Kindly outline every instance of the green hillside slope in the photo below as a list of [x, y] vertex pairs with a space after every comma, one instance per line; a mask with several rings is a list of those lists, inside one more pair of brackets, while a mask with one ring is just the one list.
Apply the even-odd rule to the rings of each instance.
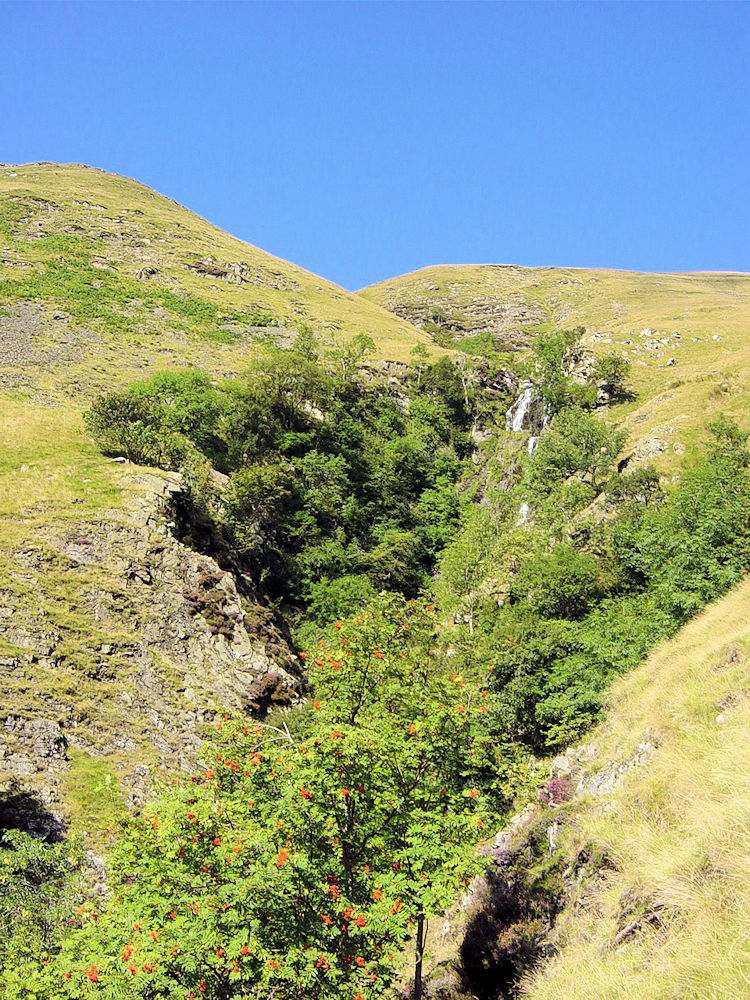
[[[92, 790], [102, 782], [103, 767], [126, 780], [131, 797], [150, 782], [149, 770], [163, 762], [184, 763], [199, 744], [199, 728], [220, 709], [245, 707], [258, 697], [258, 677], [265, 697], [286, 697], [262, 678], [278, 675], [282, 688], [293, 689], [297, 682], [290, 650], [248, 581], [180, 541], [189, 527], [178, 523], [182, 500], [176, 477], [110, 461], [87, 439], [81, 413], [98, 394], [163, 369], [199, 366], [216, 377], [242, 371], [266, 340], [288, 343], [302, 326], [310, 326], [324, 345], [339, 345], [362, 333], [374, 338], [380, 358], [406, 358], [414, 345], [430, 339], [410, 324], [322, 279], [241, 242], [137, 182], [78, 165], [0, 166], [0, 689], [3, 706], [0, 781], [36, 789], [46, 806], [91, 820]], [[200, 614], [190, 597], [197, 589], [224, 619], [219, 628], [207, 605]], [[108, 812], [100, 798], [94, 825]]]
[[442, 343], [454, 343], [488, 330], [500, 346], [523, 348], [537, 332], [562, 327], [585, 327], [583, 345], [598, 353], [619, 352], [632, 362], [632, 381], [639, 399], [621, 408], [618, 414], [629, 431], [630, 445], [654, 457], [663, 471], [677, 471], [683, 451], [694, 446], [700, 425], [720, 410], [740, 419], [750, 408], [750, 275], [733, 273], [655, 274], [587, 269], [470, 265], [426, 268], [361, 290], [360, 296], [429, 329]]
[[685, 627], [675, 639], [659, 648], [642, 666], [614, 686], [608, 723], [592, 735], [593, 757], [586, 770], [595, 775], [641, 756], [642, 764], [624, 774], [611, 794], [591, 793], [598, 785], [590, 779], [580, 800], [559, 810], [561, 852], [583, 844], [593, 845], [610, 860], [605, 871], [575, 888], [554, 929], [555, 954], [525, 981], [522, 994], [530, 1000], [673, 1000], [742, 1000], [750, 991], [750, 946], [746, 919], [750, 908], [750, 790], [748, 663], [750, 648], [750, 584], [744, 583]]
[[746, 916], [750, 905], [750, 791], [747, 731], [749, 722], [748, 671], [750, 648], [750, 583], [745, 582], [704, 611], [627, 676], [612, 685], [606, 720], [587, 735], [587, 740], [552, 761], [549, 780], [536, 801], [529, 804], [484, 849], [494, 862], [444, 922], [435, 924], [429, 944], [430, 996], [446, 1000], [674, 1000], [742, 1000], [749, 995], [750, 955]]
[[4, 364], [38, 365], [41, 387], [61, 381], [74, 386], [83, 375], [89, 383], [106, 385], [131, 373], [171, 364], [195, 363], [216, 371], [235, 370], [259, 335], [294, 332], [304, 323], [328, 338], [345, 340], [360, 332], [373, 336], [383, 357], [405, 358], [415, 343], [430, 340], [408, 324], [325, 280], [240, 241], [138, 182], [79, 165], [36, 164], [0, 168], [0, 229], [3, 251], [0, 261], [0, 303], [17, 304], [3, 323]]

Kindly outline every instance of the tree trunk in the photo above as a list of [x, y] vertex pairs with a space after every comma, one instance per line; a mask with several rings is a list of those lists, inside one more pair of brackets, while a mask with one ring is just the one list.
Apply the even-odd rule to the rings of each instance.
[[425, 933], [425, 916], [424, 912], [419, 912], [417, 919], [415, 966], [414, 989], [414, 1000], [421, 1000], [422, 994], [422, 969]]

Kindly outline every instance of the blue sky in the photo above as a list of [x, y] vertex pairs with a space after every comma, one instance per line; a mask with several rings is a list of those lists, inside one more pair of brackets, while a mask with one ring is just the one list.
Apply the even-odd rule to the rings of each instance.
[[0, 162], [78, 161], [139, 179], [242, 238], [352, 289], [429, 264], [477, 262], [611, 267], [644, 270], [750, 270], [750, 4], [723, 3], [239, 3], [0, 3]]

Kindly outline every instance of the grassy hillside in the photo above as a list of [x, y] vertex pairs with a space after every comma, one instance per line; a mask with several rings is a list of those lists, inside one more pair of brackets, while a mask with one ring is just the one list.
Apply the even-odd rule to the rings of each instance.
[[[625, 354], [638, 397], [607, 409], [630, 434], [626, 450], [675, 478], [697, 451], [707, 423], [719, 410], [747, 429], [750, 361], [750, 277], [741, 275], [635, 275], [603, 271], [513, 268], [432, 268], [353, 294], [230, 237], [143, 185], [80, 166], [0, 167], [0, 823], [50, 833], [59, 817], [89, 836], [88, 846], [103, 846], [126, 808], [145, 804], [157, 772], [190, 770], [204, 736], [225, 711], [241, 715], [291, 703], [300, 689], [301, 667], [252, 576], [272, 573], [269, 562], [241, 562], [166, 460], [159, 470], [104, 457], [85, 434], [81, 414], [103, 392], [165, 368], [203, 367], [205, 396], [220, 392], [221, 377], [240, 372], [268, 341], [287, 344], [301, 328], [313, 328], [325, 350], [365, 333], [375, 341], [380, 360], [407, 361], [418, 343], [439, 354], [471, 338], [475, 354], [488, 339], [521, 350], [538, 332], [583, 325], [585, 347]], [[289, 373], [295, 419], [262, 446], [242, 437], [236, 464], [200, 465], [207, 497], [210, 483], [225, 483], [218, 502], [233, 510], [230, 475], [247, 474], [247, 510], [237, 501], [237, 523], [257, 529], [257, 506], [278, 530], [321, 542], [310, 577], [332, 591], [326, 613], [337, 614], [335, 586], [363, 553], [360, 520], [383, 514], [354, 495], [336, 462], [363, 466], [362, 483], [401, 497], [436, 553], [455, 535], [454, 561], [442, 560], [444, 666], [451, 720], [464, 715], [453, 685], [464, 686], [463, 667], [489, 688], [476, 783], [485, 782], [498, 802], [494, 824], [517, 789], [541, 779], [527, 757], [497, 749], [549, 693], [551, 724], [563, 717], [567, 696], [598, 696], [592, 662], [609, 684], [637, 645], [643, 624], [673, 635], [688, 613], [668, 624], [654, 615], [701, 606], [743, 574], [746, 476], [718, 461], [713, 476], [688, 477], [664, 501], [665, 520], [631, 523], [631, 536], [620, 538], [621, 575], [607, 543], [608, 519], [581, 533], [580, 549], [558, 542], [559, 563], [550, 549], [589, 494], [580, 491], [555, 508], [568, 482], [537, 479], [537, 510], [518, 519], [527, 443], [504, 431], [504, 408], [518, 391], [515, 380], [487, 388], [486, 409], [471, 413], [465, 373], [444, 363], [362, 379], [362, 393], [345, 373], [329, 377], [302, 354], [283, 370], [280, 351], [268, 364]], [[528, 931], [547, 956], [521, 987], [534, 1000], [703, 1000], [747, 996], [750, 961], [742, 924], [748, 908], [748, 666], [750, 652], [749, 582], [697, 617], [629, 676], [615, 683], [610, 714], [534, 814], [517, 854], [529, 878], [530, 906], [489, 948], [510, 954]], [[383, 505], [387, 530], [371, 549], [387, 588], [409, 562], [413, 538]], [[245, 403], [251, 432], [272, 426], [276, 396], [265, 406], [258, 365]], [[251, 477], [278, 466], [279, 482], [289, 473], [306, 504], [273, 508], [265, 479]], [[617, 445], [598, 445], [599, 416], [571, 406], [577, 428], [587, 427], [597, 465], [615, 466]], [[213, 417], [220, 432], [240, 420], [241, 395], [224, 396]], [[202, 409], [195, 433], [225, 458], [236, 442], [215, 435]], [[177, 390], [165, 389], [157, 437], [180, 409]], [[420, 727], [409, 704], [398, 732], [410, 747]], [[326, 425], [325, 407], [351, 390], [352, 408], [330, 409], [341, 442]], [[371, 658], [383, 660], [378, 634], [367, 632], [366, 676]], [[706, 519], [727, 536], [693, 545]], [[356, 787], [334, 773], [336, 808]], [[651, 554], [628, 577], [630, 544]], [[463, 468], [478, 465], [459, 501], [455, 487]], [[154, 453], [113, 449], [107, 453], [159, 462]], [[333, 524], [333, 556], [315, 517]], [[301, 726], [321, 708], [313, 687]], [[341, 507], [351, 509], [352, 537], [342, 534]], [[286, 848], [268, 862], [273, 876], [288, 858]], [[561, 669], [550, 688], [534, 671]], [[654, 606], [635, 601], [653, 582]], [[427, 643], [436, 664], [431, 603]], [[558, 422], [533, 453], [542, 458]], [[381, 902], [381, 889], [366, 890], [367, 904]], [[480, 792], [456, 787], [471, 806]], [[499, 983], [471, 996], [498, 997]], [[514, 834], [500, 834], [498, 860]]]
[[[288, 343], [304, 325], [333, 348], [362, 333], [374, 338], [380, 358], [406, 358], [414, 344], [430, 339], [410, 324], [322, 279], [237, 240], [137, 182], [78, 165], [0, 166], [0, 550], [0, 688], [4, 705], [0, 785], [18, 781], [40, 792], [45, 805], [74, 817], [89, 813], [105, 760], [134, 787], [148, 783], [147, 770], [162, 761], [179, 762], [196, 745], [201, 724], [220, 708], [242, 705], [254, 676], [289, 665], [289, 650], [249, 591], [238, 594], [231, 576], [165, 534], [174, 514], [173, 483], [166, 477], [106, 460], [85, 434], [81, 413], [99, 393], [163, 369], [198, 365], [215, 376], [240, 372], [267, 339]], [[223, 608], [240, 624], [219, 633], [183, 596], [215, 578]], [[47, 733], [45, 749], [39, 750], [39, 732]]]
[[646, 741], [654, 747], [649, 759], [627, 775], [619, 788], [606, 797], [587, 796], [559, 813], [564, 826], [562, 850], [576, 844], [594, 844], [611, 862], [596, 880], [582, 882], [555, 927], [557, 954], [526, 979], [521, 993], [529, 1000], [717, 1000], [741, 1000], [750, 992], [750, 948], [746, 919], [750, 908], [750, 773], [748, 670], [750, 647], [750, 583], [745, 583], [700, 615], [613, 689], [608, 722], [592, 735], [596, 754], [589, 768], [594, 771], [611, 761], [628, 761]]
[[702, 424], [720, 410], [742, 421], [750, 409], [750, 275], [729, 273], [649, 274], [601, 270], [480, 265], [431, 267], [361, 290], [360, 296], [429, 329], [450, 343], [489, 329], [500, 345], [523, 347], [536, 333], [559, 327], [586, 327], [584, 345], [599, 353], [617, 351], [633, 363], [632, 380], [639, 399], [616, 412], [629, 431], [630, 445], [652, 453], [663, 472], [675, 472], [681, 463], [680, 455], [694, 447]]
[[[345, 341], [359, 332], [373, 336], [382, 357], [405, 358], [415, 343], [429, 339], [407, 323], [328, 282], [228, 235], [169, 199], [132, 180], [79, 165], [34, 164], [26, 167], [0, 167], [0, 232], [4, 249], [0, 261], [0, 304], [32, 303], [53, 308], [52, 317], [28, 310], [20, 314], [12, 310], [3, 325], [6, 343], [15, 332], [16, 360], [55, 371], [40, 379], [43, 384], [62, 380], [61, 366], [67, 370], [66, 384], [75, 384], [75, 376], [85, 374], [90, 381], [107, 383], [132, 371], [173, 364], [196, 363], [217, 371], [235, 369], [259, 335], [293, 331], [307, 323], [322, 336]], [[6, 362], [14, 360], [6, 345]]]

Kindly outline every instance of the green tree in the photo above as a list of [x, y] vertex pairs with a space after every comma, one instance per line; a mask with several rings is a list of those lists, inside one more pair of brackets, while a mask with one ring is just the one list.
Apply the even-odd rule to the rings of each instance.
[[633, 399], [634, 395], [627, 382], [632, 367], [629, 361], [616, 353], [611, 352], [596, 359], [593, 372], [593, 380], [608, 396], [612, 402]]
[[419, 388], [421, 381], [422, 373], [429, 357], [429, 353], [423, 344], [417, 343], [412, 349], [410, 353], [410, 358], [412, 363], [417, 370], [417, 387]]
[[607, 488], [607, 497], [617, 504], [628, 505], [633, 504], [645, 506], [662, 502], [666, 496], [660, 484], [660, 476], [653, 466], [647, 465], [614, 477]]
[[594, 395], [589, 387], [583, 386], [573, 380], [568, 373], [574, 349], [583, 334], [583, 327], [570, 330], [564, 330], [543, 334], [536, 338], [532, 344], [531, 358], [522, 369], [522, 373], [533, 380], [544, 402], [547, 411], [551, 417], [570, 406], [590, 406], [595, 402]]
[[266, 997], [341, 1000], [382, 996], [395, 978], [395, 956], [409, 937], [416, 937], [417, 995], [426, 918], [445, 909], [479, 866], [474, 846], [489, 815], [483, 795], [466, 781], [472, 775], [471, 746], [486, 704], [480, 691], [458, 678], [440, 675], [433, 655], [434, 613], [431, 607], [382, 599], [365, 614], [337, 623], [308, 657], [313, 685], [312, 702], [297, 730], [222, 720], [204, 755], [204, 765], [188, 784], [165, 793], [141, 819], [112, 861], [117, 894], [106, 912], [93, 921], [88, 911], [47, 976], [49, 995], [77, 998], [106, 994], [126, 998]]
[[375, 342], [370, 335], [360, 332], [344, 343], [339, 344], [333, 354], [343, 379], [349, 379], [362, 363], [367, 355], [375, 354], [376, 348]]
[[235, 538], [244, 547], [252, 549], [263, 535], [275, 534], [278, 526], [284, 521], [286, 511], [291, 502], [292, 485], [289, 473], [278, 465], [272, 464], [267, 465], [256, 464], [246, 466], [233, 474], [223, 496], [226, 520]]
[[16, 830], [6, 830], [0, 838], [0, 968], [6, 997], [47, 997], [43, 986], [43, 972], [52, 955], [58, 951], [66, 923], [70, 920], [81, 897], [83, 861], [79, 843], [66, 840], [50, 843]]
[[541, 438], [532, 460], [529, 476], [529, 484], [533, 493], [544, 496], [569, 477], [574, 477], [591, 489], [594, 496], [600, 492], [610, 475], [626, 437], [626, 432], [615, 430], [597, 416], [578, 407], [571, 407], [560, 412], [554, 419], [551, 426]]
[[524, 562], [513, 580], [511, 591], [512, 598], [516, 600], [522, 599], [536, 613], [546, 618], [579, 618], [604, 596], [606, 589], [601, 566], [593, 555], [578, 550], [566, 542], [554, 546], [552, 552], [543, 552]]

